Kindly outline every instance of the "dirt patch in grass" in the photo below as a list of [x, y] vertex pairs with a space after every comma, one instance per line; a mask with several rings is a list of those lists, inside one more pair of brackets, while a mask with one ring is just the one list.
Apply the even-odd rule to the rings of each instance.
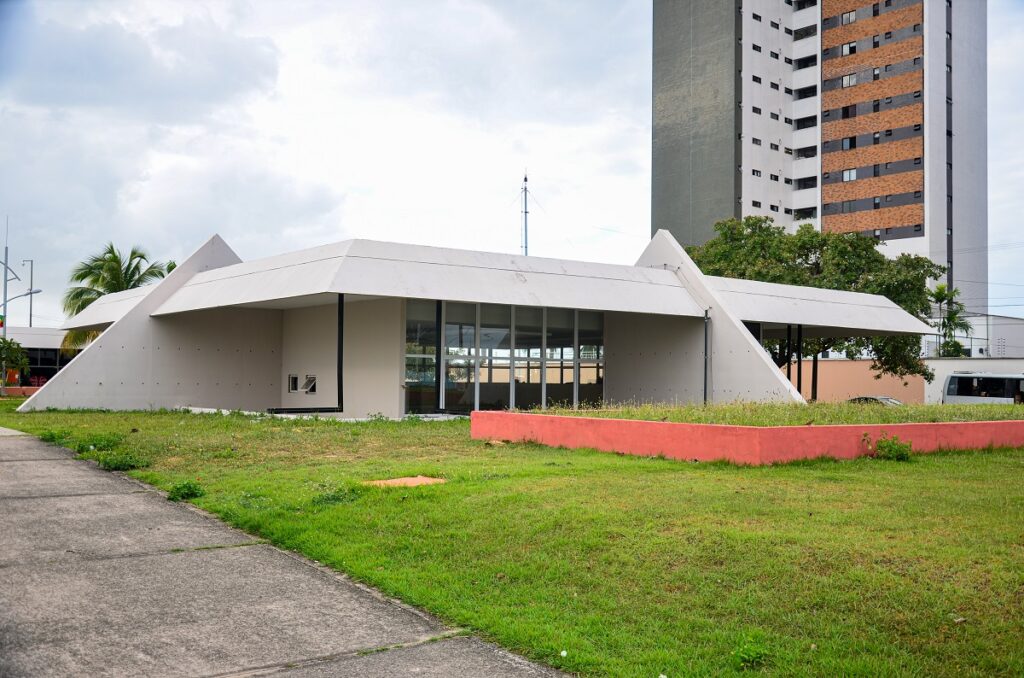
[[364, 481], [364, 485], [380, 487], [413, 487], [446, 483], [447, 479], [419, 475], [419, 476], [404, 477], [378, 480]]

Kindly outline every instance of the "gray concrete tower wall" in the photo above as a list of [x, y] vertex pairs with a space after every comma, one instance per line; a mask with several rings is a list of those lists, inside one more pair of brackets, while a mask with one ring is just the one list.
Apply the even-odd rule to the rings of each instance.
[[739, 215], [738, 157], [739, 111], [737, 104], [737, 60], [739, 15], [736, 1], [694, 2], [687, 0], [655, 0], [653, 12], [653, 143], [652, 166], [652, 235], [660, 229], [668, 230], [684, 246], [700, 244], [713, 237], [713, 225], [717, 221]]

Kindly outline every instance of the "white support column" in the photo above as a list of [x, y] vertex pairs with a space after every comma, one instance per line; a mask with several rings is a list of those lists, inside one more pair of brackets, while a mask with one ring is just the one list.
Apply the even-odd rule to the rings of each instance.
[[541, 364], [541, 409], [546, 409], [547, 363], [546, 353], [547, 345], [547, 309], [545, 306], [542, 310]]
[[510, 306], [510, 329], [509, 382], [509, 410], [515, 409], [515, 370], [516, 364], [515, 360], [516, 338], [516, 305]]
[[475, 306], [474, 352], [473, 359], [474, 389], [474, 411], [479, 410], [480, 400], [480, 363], [481, 359], [480, 352], [481, 307], [478, 302]]

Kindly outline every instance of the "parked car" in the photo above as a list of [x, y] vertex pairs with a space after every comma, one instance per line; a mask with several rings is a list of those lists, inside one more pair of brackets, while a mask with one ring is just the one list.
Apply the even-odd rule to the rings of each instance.
[[858, 404], [875, 404], [887, 406], [900, 406], [904, 404], [897, 399], [887, 396], [858, 396], [847, 400], [846, 402]]

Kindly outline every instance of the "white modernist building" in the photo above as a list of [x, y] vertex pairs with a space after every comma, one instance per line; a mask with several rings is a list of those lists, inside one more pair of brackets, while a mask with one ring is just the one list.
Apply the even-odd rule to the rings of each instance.
[[66, 329], [103, 329], [102, 334], [20, 408], [24, 410], [51, 408], [149, 409], [190, 407], [285, 412], [319, 412], [342, 417], [388, 416], [604, 402], [803, 401], [760, 344], [759, 337], [780, 337], [792, 328], [809, 337], [928, 333], [930, 328], [883, 297], [704, 276], [667, 231], [657, 233], [634, 267], [355, 240], [244, 262], [216, 235], [164, 279], [151, 286], [103, 297], [65, 325]]

